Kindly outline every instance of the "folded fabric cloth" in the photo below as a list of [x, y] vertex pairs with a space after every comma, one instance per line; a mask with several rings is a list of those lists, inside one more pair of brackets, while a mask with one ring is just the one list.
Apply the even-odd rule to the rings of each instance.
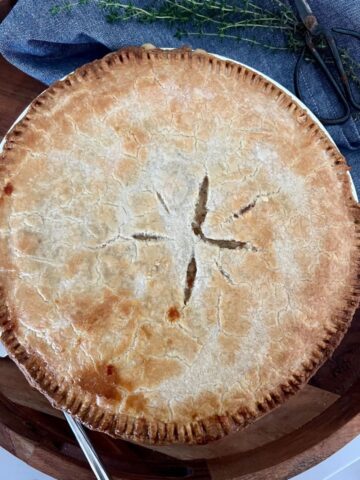
[[[0, 26], [0, 51], [6, 59], [30, 75], [48, 84], [60, 78], [85, 63], [123, 46], [151, 43], [159, 47], [181, 47], [185, 42], [195, 48], [199, 48], [229, 57], [249, 65], [268, 75], [293, 92], [293, 73], [297, 54], [286, 51], [274, 52], [261, 47], [214, 37], [191, 38], [191, 42], [186, 39], [179, 40], [174, 37], [175, 27], [157, 23], [141, 24], [133, 21], [111, 24], [107, 22], [97, 6], [92, 2], [68, 13], [54, 15], [50, 14], [50, 8], [55, 2], [45, 2], [41, 0], [18, 0], [16, 5]], [[339, 105], [326, 80], [320, 76], [313, 65], [309, 64], [302, 71], [301, 82], [307, 105], [315, 114], [325, 117], [334, 117], [339, 111]], [[360, 0], [313, 0], [309, 2], [320, 23], [329, 27], [341, 27], [360, 31]], [[352, 168], [352, 176], [357, 190], [360, 195], [360, 121], [352, 118], [344, 124], [328, 127], [329, 132]], [[360, 63], [360, 41], [339, 35], [339, 42], [350, 50], [352, 57]], [[138, 6], [149, 2], [137, 2]], [[259, 33], [258, 40], [265, 34]], [[264, 0], [268, 6], [270, 0]], [[291, 4], [291, 0], [283, 0]]]

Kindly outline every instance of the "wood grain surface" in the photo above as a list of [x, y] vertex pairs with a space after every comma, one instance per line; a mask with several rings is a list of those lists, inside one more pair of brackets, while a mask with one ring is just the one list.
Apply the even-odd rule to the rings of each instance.
[[[264, 445], [233, 453], [207, 461], [181, 461], [158, 452], [122, 441], [112, 439], [103, 434], [90, 431], [90, 437], [114, 479], [164, 479], [185, 478], [222, 480], [229, 479], [254, 480], [286, 480], [323, 460], [360, 433], [360, 315], [358, 310], [349, 331], [331, 359], [313, 377], [311, 384], [323, 391], [324, 405], [315, 416], [308, 419], [305, 424], [289, 430], [284, 429], [281, 436], [273, 439], [269, 437]], [[0, 360], [0, 445], [38, 469], [60, 480], [91, 480], [93, 476], [61, 413], [54, 410], [43, 396], [29, 386], [9, 359]], [[0, 138], [4, 135], [18, 115], [46, 86], [21, 72], [0, 56]], [[0, 2], [0, 21], [15, 2], [7, 0]], [[330, 396], [325, 392], [331, 392], [337, 396]]]
[[16, 404], [30, 408], [38, 412], [42, 412], [58, 418], [63, 419], [63, 415], [62, 412], [52, 407], [46, 397], [30, 386], [25, 377], [13, 362], [8, 358], [0, 358], [0, 392], [8, 399]]
[[16, 4], [16, 0], [0, 0], [0, 22], [3, 20], [10, 11], [15, 4]]
[[[217, 474], [216, 480], [234, 479], [249, 480], [287, 480], [300, 473], [316, 465], [334, 453], [358, 434], [360, 425], [360, 416], [354, 418], [344, 426], [339, 428], [334, 434], [319, 442], [310, 447], [301, 453], [296, 454], [283, 462], [280, 461], [275, 467], [265, 468], [255, 472], [247, 473], [239, 476], [239, 469], [235, 469], [231, 462], [221, 464], [214, 462], [209, 465], [210, 472], [213, 478]], [[272, 455], [272, 452], [267, 452], [263, 455]], [[283, 446], [277, 445], [281, 448]], [[234, 476], [231, 474], [235, 472]]]
[[22, 72], [11, 65], [0, 55], [0, 137], [3, 137], [9, 128], [23, 110], [34, 98], [47, 87], [43, 84]]

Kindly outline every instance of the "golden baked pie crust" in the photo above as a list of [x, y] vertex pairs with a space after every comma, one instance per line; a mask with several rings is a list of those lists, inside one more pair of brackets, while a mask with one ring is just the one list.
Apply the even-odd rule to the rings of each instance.
[[[349, 279], [345, 293], [332, 313], [330, 325], [326, 327], [326, 332], [299, 369], [290, 375], [288, 379], [246, 405], [239, 402], [240, 407], [230, 412], [221, 411], [217, 414], [213, 412], [214, 406], [208, 408], [212, 415], [201, 414], [201, 418], [194, 417], [185, 422], [177, 421], [160, 421], [153, 415], [140, 414], [135, 416], [111, 407], [111, 401], [103, 407], [86, 383], [81, 386], [63, 378], [56, 378], [56, 365], [47, 365], [40, 355], [23, 347], [16, 334], [16, 319], [11, 314], [5, 276], [2, 282], [1, 293], [1, 337], [10, 355], [22, 370], [31, 384], [41, 391], [55, 407], [65, 409], [77, 417], [90, 428], [105, 432], [113, 436], [151, 444], [182, 443], [203, 444], [240, 429], [277, 406], [300, 388], [331, 354], [342, 338], [349, 325], [359, 300], [358, 266], [359, 262], [359, 209], [352, 196], [347, 175], [348, 168], [344, 159], [318, 126], [296, 102], [279, 88], [256, 73], [234, 63], [217, 59], [210, 55], [184, 50], [163, 51], [158, 49], [126, 48], [80, 68], [64, 80], [56, 83], [35, 99], [25, 117], [8, 134], [1, 159], [2, 196], [0, 209], [1, 225], [6, 224], [8, 212], [7, 205], [18, 186], [10, 181], [22, 161], [23, 146], [22, 141], [34, 119], [40, 117], [53, 109], [54, 99], [62, 100], [71, 89], [84, 85], [84, 92], [88, 80], [101, 79], [114, 68], [124, 68], [133, 62], [152, 66], [162, 62], [175, 65], [191, 75], [192, 64], [198, 69], [205, 69], [215, 76], [225, 76], [239, 81], [239, 88], [254, 88], [292, 116], [299, 130], [309, 141], [309, 145], [320, 145], [333, 169], [337, 172], [337, 180], [341, 185], [344, 202], [344, 211], [353, 221], [353, 235], [349, 240], [351, 244], [351, 255]], [[3, 271], [10, 271], [5, 246], [1, 245]], [[178, 307], [169, 307], [169, 319], [177, 322], [179, 314]], [[30, 133], [27, 138], [28, 147], [36, 144], [36, 139]], [[220, 272], [227, 281], [229, 274], [220, 268]], [[225, 346], [231, 356], [231, 340]], [[60, 351], [58, 361], [66, 363], [67, 359], [62, 357]], [[351, 233], [349, 223], [344, 221], [344, 227]], [[79, 306], [86, 313], [86, 302]], [[246, 213], [244, 208], [237, 215]], [[112, 301], [110, 296], [103, 301]], [[246, 208], [253, 208], [250, 203]]]

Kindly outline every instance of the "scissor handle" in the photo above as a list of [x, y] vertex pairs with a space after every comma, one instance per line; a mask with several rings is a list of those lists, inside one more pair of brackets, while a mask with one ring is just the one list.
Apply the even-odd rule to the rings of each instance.
[[334, 90], [344, 108], [344, 112], [342, 116], [335, 119], [318, 117], [321, 122], [326, 125], [333, 125], [346, 122], [349, 118], [351, 113], [349, 105], [341, 88], [322, 58], [312, 40], [312, 35], [308, 32], [306, 32], [305, 37], [306, 45], [303, 49], [296, 63], [294, 73], [294, 81], [295, 93], [301, 100], [302, 98], [300, 86], [300, 67], [304, 59], [306, 50], [307, 48], [320, 66]]
[[333, 32], [342, 34], [354, 37], [355, 38], [360, 40], [360, 33], [356, 31], [350, 29], [338, 28], [332, 28], [332, 30]]
[[[350, 86], [348, 77], [345, 71], [340, 55], [339, 51], [334, 38], [332, 34], [329, 30], [324, 30], [323, 34], [325, 37], [333, 56], [335, 64], [337, 68], [339, 75], [340, 80], [343, 86], [344, 90], [348, 97], [350, 103], [356, 110], [360, 110], [360, 105], [354, 97]], [[346, 34], [354, 37], [360, 39], [360, 34], [351, 30], [341, 29], [333, 29], [334, 33], [335, 32]]]

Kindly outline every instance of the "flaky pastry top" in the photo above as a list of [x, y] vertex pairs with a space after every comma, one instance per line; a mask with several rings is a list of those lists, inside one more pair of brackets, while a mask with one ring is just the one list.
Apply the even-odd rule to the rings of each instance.
[[30, 380], [58, 406], [69, 410], [91, 426], [118, 436], [156, 443], [176, 441], [203, 443], [237, 429], [277, 405], [306, 381], [334, 348], [348, 324], [357, 299], [356, 280], [358, 249], [356, 218], [358, 209], [351, 197], [344, 160], [303, 109], [276, 86], [246, 68], [197, 52], [125, 49], [86, 66], [51, 87], [33, 103], [27, 115], [10, 134], [1, 160], [1, 268], [3, 340]]

